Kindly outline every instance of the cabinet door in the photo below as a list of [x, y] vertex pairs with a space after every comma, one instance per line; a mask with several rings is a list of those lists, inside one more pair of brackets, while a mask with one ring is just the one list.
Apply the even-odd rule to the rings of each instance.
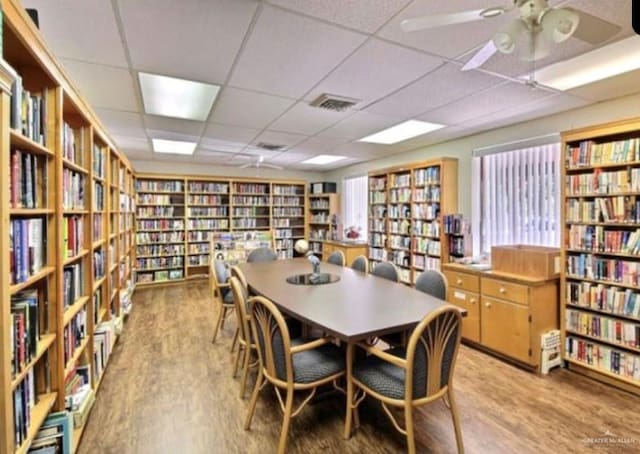
[[529, 354], [530, 344], [529, 307], [488, 297], [483, 295], [481, 303], [481, 334], [482, 344], [491, 349], [527, 363], [532, 360]]
[[462, 337], [468, 340], [478, 343], [480, 342], [480, 322], [479, 295], [477, 294], [454, 288], [448, 288], [447, 301], [452, 304], [467, 310], [467, 316], [463, 318], [462, 325]]
[[334, 251], [335, 247], [331, 244], [323, 243], [322, 252], [322, 261], [326, 262], [328, 258]]

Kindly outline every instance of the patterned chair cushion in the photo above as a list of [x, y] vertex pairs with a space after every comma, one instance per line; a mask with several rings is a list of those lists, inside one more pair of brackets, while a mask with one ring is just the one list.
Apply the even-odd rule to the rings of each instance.
[[336, 346], [329, 343], [314, 349], [300, 352], [293, 354], [294, 381], [297, 383], [310, 383], [330, 376], [345, 370], [345, 354], [343, 350]]
[[[353, 368], [353, 376], [359, 381], [371, 389], [387, 397], [395, 399], [404, 399], [405, 394], [405, 371], [401, 368], [373, 355], [370, 355], [364, 359], [356, 362]], [[406, 358], [406, 353], [404, 348], [395, 348], [386, 351], [390, 354], [402, 358]]]
[[234, 303], [233, 292], [228, 288], [222, 288], [221, 290], [223, 294], [223, 303], [226, 304], [232, 304]]

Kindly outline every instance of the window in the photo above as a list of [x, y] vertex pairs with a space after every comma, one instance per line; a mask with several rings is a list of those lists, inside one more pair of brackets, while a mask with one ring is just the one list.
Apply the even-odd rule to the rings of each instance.
[[360, 236], [360, 240], [367, 240], [367, 218], [368, 202], [367, 175], [355, 177], [345, 178], [342, 183], [342, 218], [343, 230], [353, 226], [359, 229]]
[[561, 234], [560, 225], [560, 143], [553, 143], [506, 151], [485, 153], [474, 158], [474, 178], [480, 180], [481, 191], [475, 200], [475, 205], [479, 205], [480, 212], [474, 216], [474, 220], [480, 223], [474, 230], [480, 239], [479, 253], [490, 253], [492, 245], [527, 244], [559, 247]]

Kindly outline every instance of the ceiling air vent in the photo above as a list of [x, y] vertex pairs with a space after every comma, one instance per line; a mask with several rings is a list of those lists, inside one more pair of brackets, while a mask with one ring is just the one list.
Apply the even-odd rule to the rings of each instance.
[[322, 94], [317, 98], [310, 103], [310, 105], [316, 107], [329, 110], [340, 112], [344, 111], [354, 106], [359, 100], [351, 98], [327, 94]]
[[259, 142], [256, 146], [259, 148], [271, 151], [277, 151], [281, 150], [285, 148], [285, 145], [276, 144], [261, 142]]

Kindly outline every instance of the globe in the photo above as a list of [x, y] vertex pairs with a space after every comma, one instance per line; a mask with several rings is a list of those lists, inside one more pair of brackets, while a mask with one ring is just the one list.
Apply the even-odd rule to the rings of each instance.
[[306, 254], [309, 250], [309, 245], [307, 241], [303, 239], [299, 239], [295, 244], [294, 247], [295, 251], [299, 253], [300, 254]]

